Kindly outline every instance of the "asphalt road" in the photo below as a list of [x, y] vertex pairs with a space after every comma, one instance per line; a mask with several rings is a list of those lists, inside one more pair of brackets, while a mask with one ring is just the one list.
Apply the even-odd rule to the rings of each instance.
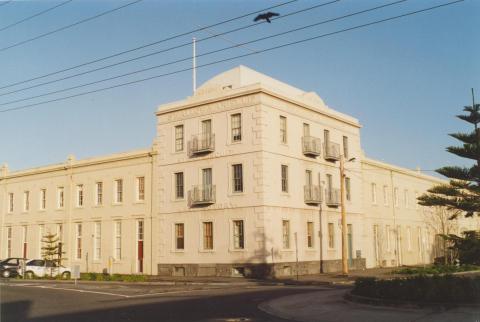
[[255, 286], [250, 285], [220, 286], [166, 286], [160, 287], [140, 285], [127, 285], [89, 284], [76, 287], [72, 285], [31, 283], [26, 283], [12, 283], [8, 285], [0, 285], [0, 294], [1, 306], [0, 321], [4, 322], [41, 321], [83, 321], [113, 321], [263, 321], [286, 321], [267, 314], [257, 308], [260, 303], [280, 297], [326, 289], [321, 287]]

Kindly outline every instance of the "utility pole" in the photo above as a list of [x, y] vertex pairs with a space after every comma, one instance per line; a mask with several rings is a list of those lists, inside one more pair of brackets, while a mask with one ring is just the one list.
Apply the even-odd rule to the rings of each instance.
[[342, 273], [347, 276], [348, 274], [347, 251], [347, 228], [345, 208], [345, 172], [344, 165], [345, 161], [344, 159], [344, 155], [341, 155], [340, 158], [340, 201], [341, 214], [342, 236]]

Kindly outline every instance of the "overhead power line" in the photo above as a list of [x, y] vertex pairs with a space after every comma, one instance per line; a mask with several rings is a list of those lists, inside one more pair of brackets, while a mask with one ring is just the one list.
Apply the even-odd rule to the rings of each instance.
[[[231, 49], [269, 39], [295, 32], [327, 23], [336, 21], [360, 14], [380, 9], [407, 1], [408, 0], [399, 0], [394, 2], [382, 5], [337, 17], [297, 28], [288, 30], [283, 32], [259, 38], [227, 47], [196, 55], [197, 58], [225, 51]], [[178, 63], [191, 60], [191, 56], [190, 56], [169, 62], [118, 75], [78, 85], [33, 96], [0, 103], [0, 106], [8, 105], [24, 101], [46, 96], [63, 92], [115, 79], [159, 68]], [[74, 76], [70, 76], [58, 80], [45, 83], [45, 84], [67, 79]], [[112, 66], [107, 66], [96, 69], [99, 70]], [[83, 75], [89, 72], [85, 72], [79, 74]], [[6, 94], [2, 94], [1, 96]]]
[[[198, 68], [202, 68], [237, 59], [275, 50], [303, 43], [322, 38], [327, 37], [362, 28], [402, 18], [420, 13], [429, 11], [459, 3], [465, 0], [458, 0], [430, 7], [383, 19], [331, 32], [280, 45], [268, 48], [254, 52], [227, 58], [196, 66]], [[11, 108], [0, 110], [0, 113], [24, 109], [55, 102], [99, 92], [143, 82], [172, 75], [192, 70], [192, 67], [182, 69], [129, 82], [119, 84], [84, 92], [49, 100], [39, 102]]]
[[[76, 77], [88, 74], [134, 61], [156, 55], [187, 46], [191, 46], [191, 41], [189, 41], [184, 43], [147, 54], [135, 57], [114, 63], [107, 65], [82, 72], [63, 77], [33, 85], [14, 90], [0, 94], [0, 97], [7, 95], [50, 84], [62, 81]], [[196, 40], [197, 44], [204, 41], [217, 37], [220, 37], [227, 34], [242, 30], [264, 23], [263, 20], [262, 22], [251, 24], [236, 28], [207, 37]], [[285, 14], [277, 18], [271, 20], [277, 20], [311, 10], [340, 1], [341, 0], [336, 0], [320, 4]], [[200, 28], [204, 31], [208, 30], [205, 26]], [[408, 0], [400, 0], [394, 3], [404, 2]], [[244, 43], [237, 46], [245, 45]], [[385, 6], [379, 6], [380, 8]]]
[[35, 14], [15, 22], [0, 28], [0, 32], [5, 30], [22, 23], [27, 21], [44, 14], [55, 9], [60, 7], [74, 0], [68, 0], [66, 1], [65, 1], [52, 7], [46, 9]]
[[149, 43], [130, 49], [96, 59], [67, 68], [21, 81], [5, 85], [0, 87], [0, 89], [5, 89], [17, 85], [40, 79], [57, 74], [102, 61], [135, 51], [145, 48], [168, 41], [180, 37], [192, 34], [196, 32], [204, 30], [208, 28], [213, 27], [247, 17], [257, 13], [262, 12], [298, 1], [299, 0], [292, 0], [273, 6], [265, 8], [222, 21], [207, 26], [171, 36], [154, 42]]
[[73, 27], [95, 19], [114, 12], [142, 1], [144, 0], [136, 0], [119, 7], [114, 8], [88, 18], [83, 19], [72, 24], [59, 28], [43, 34], [38, 35], [32, 38], [27, 39], [13, 44], [2, 48], [0, 48], [0, 53], [7, 50], [39, 39], [53, 34]]

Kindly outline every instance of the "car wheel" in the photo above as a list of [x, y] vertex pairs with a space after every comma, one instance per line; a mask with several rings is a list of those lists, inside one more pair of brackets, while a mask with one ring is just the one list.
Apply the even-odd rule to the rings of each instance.
[[10, 271], [8, 270], [4, 270], [2, 273], [2, 277], [7, 278], [11, 277], [10, 276]]
[[62, 279], [70, 279], [71, 275], [71, 273], [69, 272], [63, 272], [62, 275]]
[[34, 273], [32, 271], [28, 271], [25, 273], [25, 277], [28, 279], [33, 279], [34, 277]]

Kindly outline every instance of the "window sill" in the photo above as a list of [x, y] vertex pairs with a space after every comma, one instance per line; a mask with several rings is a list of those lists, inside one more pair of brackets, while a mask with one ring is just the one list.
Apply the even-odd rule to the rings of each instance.
[[241, 253], [249, 251], [245, 248], [242, 249], [238, 248], [239, 249], [235, 248], [229, 248], [229, 250], [228, 251], [232, 253]]
[[110, 205], [115, 207], [116, 206], [122, 206], [123, 204], [123, 202], [115, 202]]
[[84, 206], [76, 206], [73, 208], [78, 209], [84, 209]]
[[186, 199], [184, 198], [180, 198], [176, 199], [173, 199], [172, 202], [185, 202]]
[[145, 200], [138, 200], [133, 203], [134, 204], [145, 204]]
[[246, 194], [246, 192], [244, 191], [240, 192], [231, 192], [227, 195], [232, 197], [241, 196], [245, 196]]
[[56, 208], [55, 211], [61, 212], [59, 211], [63, 211], [66, 209], [63, 207], [59, 208]]
[[103, 206], [103, 204], [100, 204], [92, 206], [92, 208], [102, 208]]
[[174, 249], [170, 251], [172, 252], [170, 253], [178, 253], [182, 254], [185, 253], [185, 249]]
[[217, 251], [214, 249], [199, 249], [198, 251], [201, 253], [214, 253]]

